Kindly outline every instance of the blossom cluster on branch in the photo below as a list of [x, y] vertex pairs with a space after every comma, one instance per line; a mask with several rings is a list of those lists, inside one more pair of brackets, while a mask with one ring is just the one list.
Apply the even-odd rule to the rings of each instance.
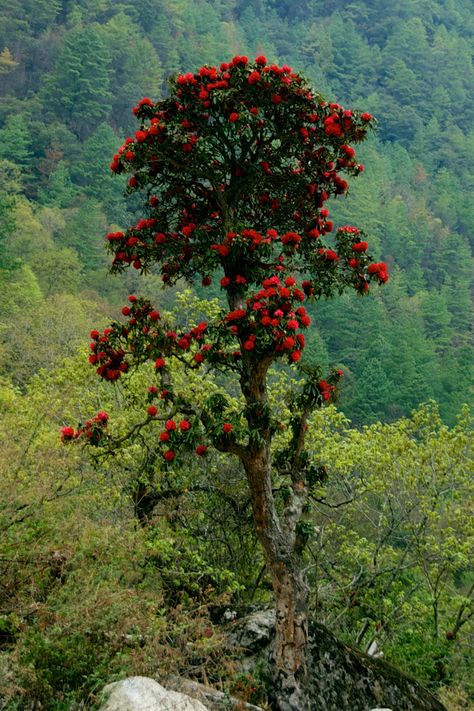
[[[257, 429], [271, 436], [262, 403], [251, 403], [250, 387], [242, 413], [231, 413], [224, 400], [197, 408], [174, 395], [168, 361], [175, 357], [188, 368], [208, 368], [237, 375], [242, 385], [253, 371], [282, 358], [290, 367], [299, 364], [306, 342], [305, 331], [311, 324], [306, 301], [336, 295], [348, 287], [364, 295], [372, 282], [383, 284], [388, 280], [386, 264], [373, 261], [364, 232], [348, 224], [335, 230], [325, 203], [331, 197], [345, 194], [349, 186], [344, 176], [357, 176], [363, 169], [351, 144], [361, 143], [375, 123], [374, 117], [327, 102], [288, 66], [277, 67], [261, 55], [252, 62], [240, 55], [218, 67], [205, 66], [170, 80], [170, 97], [156, 102], [146, 97], [132, 110], [141, 124], [134, 136], [128, 137], [112, 159], [111, 171], [130, 174], [127, 191], [143, 197], [143, 215], [132, 227], [107, 234], [107, 245], [113, 257], [112, 271], [158, 269], [165, 287], [184, 279], [207, 286], [217, 279], [228, 305], [214, 321], [200, 323], [184, 332], [177, 330], [147, 301], [132, 294], [122, 312], [126, 322], [116, 322], [102, 332], [91, 331], [90, 361], [101, 378], [115, 382], [140, 363], [151, 362], [157, 381], [148, 387], [144, 424], [165, 423], [158, 437], [165, 462], [172, 463], [178, 450], [193, 450], [202, 457], [210, 444], [225, 452], [248, 446]], [[305, 392], [314, 407], [330, 401], [343, 372], [335, 371], [324, 379], [314, 367]], [[65, 427], [63, 441], [71, 441], [77, 437]]]

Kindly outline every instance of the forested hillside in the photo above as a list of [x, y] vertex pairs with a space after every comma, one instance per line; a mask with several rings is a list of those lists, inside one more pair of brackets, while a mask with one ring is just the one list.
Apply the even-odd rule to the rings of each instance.
[[[365, 174], [347, 197], [332, 205], [336, 224], [352, 223], [366, 228], [380, 257], [389, 263], [392, 279], [384, 293], [371, 300], [344, 300], [319, 306], [311, 349], [325, 363], [337, 363], [349, 373], [340, 407], [357, 423], [392, 420], [431, 398], [438, 400], [443, 417], [451, 423], [466, 397], [472, 353], [468, 339], [470, 315], [470, 240], [474, 225], [472, 159], [474, 140], [472, 121], [474, 74], [471, 55], [473, 18], [469, 2], [399, 1], [387, 8], [372, 2], [221, 2], [132, 3], [39, 1], [11, 2], [2, 10], [0, 79], [1, 243], [2, 287], [10, 296], [3, 305], [1, 361], [4, 374], [22, 387], [39, 367], [49, 367], [80, 343], [91, 320], [85, 315], [92, 305], [108, 313], [124, 287], [106, 277], [108, 261], [103, 248], [103, 234], [113, 226], [126, 227], [133, 219], [133, 206], [122, 201], [123, 182], [109, 172], [110, 157], [135, 125], [130, 108], [145, 94], [157, 98], [166, 93], [166, 78], [177, 71], [225, 60], [233, 52], [265, 52], [270, 58], [295, 65], [329, 98], [369, 109], [379, 120], [379, 134], [364, 150]], [[133, 277], [127, 277], [127, 287], [135, 286]]]
[[[266, 707], [265, 677], [258, 668], [244, 673], [223, 645], [222, 611], [271, 603], [270, 582], [248, 515], [250, 503], [241, 470], [222, 456], [196, 457], [185, 468], [166, 468], [151, 433], [144, 434], [140, 444], [129, 442], [111, 459], [99, 446], [94, 457], [60, 443], [59, 429], [105, 409], [122, 435], [144, 415], [140, 398], [149, 384], [143, 370], [134, 371], [128, 390], [101, 385], [87, 361], [88, 333], [118, 317], [128, 293], [148, 297], [188, 328], [218, 311], [222, 289], [181, 282], [164, 292], [159, 273], [140, 274], [140, 268], [111, 276], [105, 234], [136, 223], [139, 203], [132, 193], [125, 200], [126, 178], [110, 171], [111, 156], [138, 127], [132, 109], [142, 97], [165, 98], [168, 76], [229, 60], [233, 54], [261, 55], [304, 73], [325, 98], [375, 115], [379, 128], [356, 153], [366, 168], [350, 185], [349, 194], [327, 202], [334, 225], [356, 225], [367, 232], [373, 256], [389, 265], [390, 281], [366, 298], [353, 293], [307, 305], [312, 317], [302, 360], [345, 371], [338, 403], [316, 412], [308, 427], [309, 450], [317, 474], [307, 515], [307, 565], [312, 613], [345, 641], [365, 651], [375, 641], [387, 658], [441, 695], [450, 711], [473, 709], [474, 579], [473, 481], [470, 466], [472, 439], [472, 236], [474, 232], [474, 70], [472, 53], [474, 25], [471, 0], [219, 0], [11, 0], [0, 5], [0, 636], [0, 707], [12, 711], [41, 708], [62, 711], [95, 707], [97, 692], [109, 678], [134, 673], [164, 676], [181, 672]], [[179, 388], [197, 402], [224, 389], [224, 380], [211, 369], [202, 377], [177, 365], [173, 374]], [[272, 402], [282, 423], [291, 423], [286, 400], [289, 368], [272, 371]]]

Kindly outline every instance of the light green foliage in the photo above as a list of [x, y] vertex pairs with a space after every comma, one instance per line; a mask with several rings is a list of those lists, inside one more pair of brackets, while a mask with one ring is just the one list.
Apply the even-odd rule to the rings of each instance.
[[[147, 453], [150, 458], [153, 441], [151, 437], [142, 448], [132, 448], [111, 464], [86, 461], [79, 450], [66, 449], [59, 441], [58, 426], [81, 416], [79, 402], [95, 400], [97, 409], [106, 409], [125, 430], [135, 418], [142, 416], [124, 391], [95, 387], [95, 375], [81, 354], [55, 370], [33, 379], [23, 396], [3, 380], [0, 384], [0, 489], [1, 572], [3, 581], [0, 622], [7, 633], [7, 645], [0, 650], [0, 682], [3, 696], [15, 709], [33, 702], [60, 709], [60, 699], [93, 701], [93, 694], [115, 675], [129, 673], [166, 675], [197, 655], [209, 670], [223, 668], [219, 659], [220, 635], [205, 636], [212, 627], [205, 606], [211, 602], [224, 605], [242, 587], [203, 528], [204, 509], [211, 505], [204, 487], [208, 474], [195, 470], [169, 479], [170, 491], [162, 474], [155, 468], [155, 491], [159, 496], [156, 513], [146, 526], [136, 526], [136, 487], [148, 482]], [[216, 488], [212, 505], [219, 516], [223, 515], [222, 493]], [[185, 494], [192, 482], [203, 485], [198, 501]], [[150, 373], [136, 373], [134, 388], [146, 387]], [[196, 397], [203, 397], [205, 385], [195, 380]], [[181, 519], [191, 521], [188, 530], [178, 524]]]
[[[386, 656], [434, 686], [448, 676], [469, 686], [470, 666], [463, 653], [473, 636], [474, 586], [472, 563], [474, 556], [474, 520], [472, 513], [474, 482], [472, 475], [472, 423], [467, 409], [462, 410], [455, 427], [449, 429], [442, 423], [436, 406], [432, 403], [415, 412], [412, 417], [389, 425], [375, 424], [360, 431], [352, 429], [347, 421], [332, 410], [319, 413], [310, 426], [312, 456], [329, 465], [328, 484], [316, 491], [312, 520], [316, 529], [311, 550], [315, 563], [314, 603], [323, 606], [325, 620], [349, 640], [367, 648], [374, 639]], [[344, 501], [349, 502], [339, 508], [330, 508]]]

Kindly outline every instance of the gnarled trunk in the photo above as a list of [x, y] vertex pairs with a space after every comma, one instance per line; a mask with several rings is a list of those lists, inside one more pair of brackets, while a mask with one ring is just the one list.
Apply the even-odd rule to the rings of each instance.
[[250, 487], [256, 532], [263, 549], [268, 570], [271, 576], [276, 606], [276, 634], [274, 643], [272, 671], [273, 672], [272, 707], [275, 711], [306, 711], [310, 708], [308, 696], [308, 667], [307, 662], [308, 640], [308, 629], [307, 608], [308, 588], [301, 569], [299, 557], [294, 550], [294, 534], [288, 537], [282, 530], [276, 509], [271, 487], [271, 480], [265, 456], [247, 462], [246, 469]]
[[[271, 577], [276, 607], [276, 633], [273, 655], [273, 681], [272, 708], [276, 711], [309, 711], [307, 654], [308, 648], [308, 636], [307, 605], [308, 589], [302, 570], [300, 544], [296, 533], [307, 496], [307, 487], [295, 471], [291, 478], [291, 486], [282, 514], [277, 510], [272, 488], [272, 471], [270, 447], [272, 438], [268, 408], [266, 384], [267, 370], [272, 361], [272, 355], [255, 364], [251, 358], [244, 355], [244, 368], [241, 380], [241, 388], [247, 403], [247, 419], [250, 431], [258, 432], [258, 438], [251, 440], [242, 457], [250, 492], [255, 530], [263, 549], [268, 571]], [[301, 434], [301, 447], [304, 437], [302, 427]]]
[[273, 584], [276, 600], [276, 633], [274, 647], [274, 685], [273, 694], [278, 711], [300, 711], [309, 709], [308, 690], [308, 628], [307, 609], [308, 587], [301, 571], [291, 560], [276, 565], [272, 574]]

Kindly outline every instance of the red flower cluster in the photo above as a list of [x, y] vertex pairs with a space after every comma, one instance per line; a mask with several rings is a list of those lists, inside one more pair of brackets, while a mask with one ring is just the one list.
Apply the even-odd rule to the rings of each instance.
[[105, 411], [100, 411], [91, 419], [80, 425], [76, 431], [73, 427], [67, 426], [61, 428], [61, 439], [63, 443], [68, 443], [83, 437], [85, 437], [89, 444], [94, 445], [100, 444], [104, 433], [104, 429], [107, 427], [109, 416]]
[[[346, 193], [348, 185], [343, 175], [357, 175], [364, 167], [356, 162], [354, 144], [361, 142], [374, 121], [370, 114], [357, 114], [335, 103], [326, 103], [292, 67], [269, 64], [262, 54], [252, 62], [246, 56], [235, 56], [230, 62], [182, 74], [172, 81], [169, 97], [156, 103], [146, 96], [133, 110], [140, 124], [112, 158], [111, 171], [128, 174], [128, 192], [141, 191], [147, 195], [144, 216], [128, 229], [107, 234], [108, 248], [113, 255], [113, 271], [121, 271], [130, 265], [141, 271], [157, 264], [165, 285], [172, 285], [182, 278], [192, 281], [198, 274], [207, 287], [215, 270], [221, 270], [220, 286], [225, 290], [230, 310], [215, 324], [202, 323], [184, 333], [172, 329], [149, 303], [132, 295], [121, 311], [126, 323], [116, 323], [102, 332], [93, 330], [90, 360], [100, 376], [113, 382], [129, 369], [129, 363], [153, 362], [162, 387], [148, 386], [146, 397], [147, 426], [166, 420], [158, 437], [165, 463], [174, 462], [180, 450], [193, 450], [199, 456], [205, 455], [208, 447], [199, 441], [200, 419], [175, 419], [181, 399], [165, 388], [170, 374], [166, 367], [173, 355], [193, 369], [204, 363], [241, 373], [264, 357], [269, 361], [283, 357], [291, 364], [300, 361], [305, 345], [304, 329], [312, 323], [304, 305], [305, 297], [329, 297], [349, 286], [364, 294], [372, 278], [383, 284], [388, 278], [385, 263], [373, 263], [364, 234], [351, 225], [341, 226], [333, 236], [333, 224], [324, 205], [330, 197]], [[319, 374], [313, 377], [313, 397], [319, 404], [330, 401], [342, 372], [337, 372], [318, 382]], [[230, 444], [234, 435], [233, 424], [211, 416], [212, 426], [203, 425], [209, 436]], [[63, 428], [62, 439], [69, 442], [77, 436], [75, 429]], [[88, 430], [99, 432], [105, 424], [93, 421]], [[293, 275], [309, 275], [300, 287]], [[235, 158], [229, 162], [229, 145]]]
[[378, 263], [373, 263], [368, 266], [368, 272], [371, 276], [375, 276], [378, 279], [379, 283], [386, 283], [388, 280], [388, 276], [387, 265], [383, 262]]
[[233, 334], [239, 338], [245, 351], [249, 352], [254, 351], [259, 354], [263, 353], [288, 354], [291, 362], [297, 362], [305, 345], [305, 339], [304, 334], [295, 332], [300, 328], [305, 328], [310, 325], [311, 321], [303, 306], [294, 306], [304, 300], [304, 292], [297, 287], [296, 280], [292, 277], [288, 277], [283, 281], [275, 275], [264, 280], [261, 289], [255, 294], [247, 299], [247, 309], [238, 309], [228, 312], [224, 318], [224, 322]]
[[[164, 194], [173, 195], [173, 204], [152, 198], [147, 203], [152, 214], [125, 232], [108, 233], [108, 241], [114, 256], [113, 267], [118, 271], [129, 265], [141, 270], [153, 263], [160, 263], [164, 283], [173, 284], [182, 276], [188, 278], [200, 272], [207, 285], [210, 273], [233, 253], [222, 234], [222, 197], [235, 224], [263, 224], [270, 214], [283, 229], [280, 247], [285, 255], [307, 250], [303, 243], [306, 235], [314, 238], [332, 231], [332, 223], [324, 218], [322, 207], [331, 194], [341, 194], [347, 190], [347, 183], [338, 171], [356, 174], [362, 169], [355, 161], [355, 152], [349, 141], [360, 142], [373, 123], [372, 117], [348, 111], [338, 104], [328, 104], [312, 92], [303, 77], [288, 67], [269, 64], [262, 54], [253, 61], [239, 55], [219, 67], [205, 66], [177, 77], [169, 99], [154, 103], [146, 96], [133, 111], [142, 123], [134, 136], [127, 139], [114, 157], [112, 165], [114, 172], [130, 172], [129, 190], [147, 189], [159, 185]], [[261, 147], [255, 155], [245, 147], [251, 134], [256, 148], [260, 143], [258, 136], [265, 127], [280, 125], [290, 139], [280, 146], [274, 143]], [[215, 147], [215, 126], [217, 122], [228, 135], [228, 140], [235, 144], [240, 158], [231, 175], [227, 169], [227, 157]], [[261, 192], [255, 191], [254, 173], [256, 164], [262, 172]], [[249, 240], [246, 247], [254, 249], [267, 240], [262, 235], [259, 242]], [[193, 202], [183, 185], [195, 183]], [[234, 179], [239, 179], [239, 191], [234, 189]], [[208, 183], [209, 171], [213, 176], [213, 187]], [[290, 115], [285, 108], [290, 102], [292, 107]], [[232, 87], [232, 102], [227, 92]], [[240, 273], [249, 282], [249, 274]], [[289, 223], [299, 224], [294, 230]], [[193, 225], [189, 231], [185, 221]], [[213, 249], [212, 258], [207, 251]]]

